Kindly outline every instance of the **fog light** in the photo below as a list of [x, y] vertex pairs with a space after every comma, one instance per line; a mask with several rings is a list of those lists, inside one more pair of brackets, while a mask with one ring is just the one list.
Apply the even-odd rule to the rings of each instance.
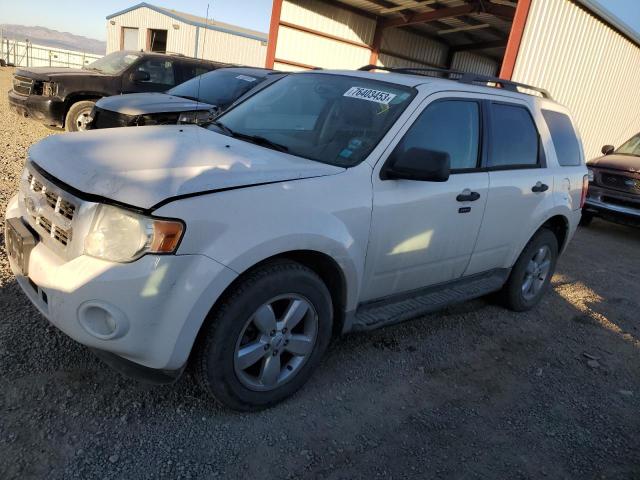
[[102, 340], [111, 340], [123, 336], [128, 330], [128, 322], [125, 315], [113, 306], [97, 302], [88, 302], [80, 306], [78, 313], [79, 322], [86, 331], [91, 335]]

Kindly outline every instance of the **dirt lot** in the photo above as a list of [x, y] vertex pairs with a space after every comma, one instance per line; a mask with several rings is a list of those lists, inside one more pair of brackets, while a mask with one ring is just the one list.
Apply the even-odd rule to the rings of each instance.
[[[153, 387], [125, 379], [109, 370], [82, 347], [52, 327], [29, 304], [10, 273], [3, 250], [0, 259], [0, 478], [330, 478], [640, 478], [640, 231], [595, 220], [592, 227], [580, 230], [559, 265], [552, 291], [535, 311], [517, 315], [479, 299], [403, 325], [337, 340], [309, 385], [288, 402], [263, 413], [243, 415], [224, 410], [208, 400], [187, 374], [175, 386]], [[28, 146], [52, 132], [34, 122], [9, 114], [5, 91], [10, 88], [10, 69], [0, 69], [0, 206], [3, 210], [16, 187]]]

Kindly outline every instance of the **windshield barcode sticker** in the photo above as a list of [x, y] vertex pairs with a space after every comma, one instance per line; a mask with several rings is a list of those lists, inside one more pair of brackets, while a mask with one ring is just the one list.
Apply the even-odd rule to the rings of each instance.
[[248, 76], [243, 75], [239, 75], [235, 78], [248, 82], [252, 82], [256, 81], [256, 78]]
[[355, 98], [382, 104], [387, 105], [397, 96], [391, 93], [367, 88], [361, 87], [352, 87], [346, 92], [342, 95], [345, 97]]

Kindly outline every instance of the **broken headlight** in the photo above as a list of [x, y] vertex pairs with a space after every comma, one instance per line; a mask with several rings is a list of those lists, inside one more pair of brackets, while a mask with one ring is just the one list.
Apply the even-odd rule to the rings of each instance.
[[42, 95], [45, 96], [56, 96], [57, 94], [57, 90], [58, 88], [56, 83], [52, 82], [43, 82], [42, 85]]

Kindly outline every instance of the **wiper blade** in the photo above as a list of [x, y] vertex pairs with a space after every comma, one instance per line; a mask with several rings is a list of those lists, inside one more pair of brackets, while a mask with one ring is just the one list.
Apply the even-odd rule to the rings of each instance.
[[200, 126], [204, 128], [205, 128], [210, 125], [213, 125], [217, 127], [223, 131], [228, 135], [232, 137], [236, 137], [236, 133], [224, 124], [222, 122], [215, 120], [211, 120], [197, 124]]
[[256, 144], [262, 146], [286, 153], [290, 149], [284, 145], [279, 144], [272, 141], [266, 138], [261, 136], [244, 134], [235, 132], [234, 137], [244, 139]]

